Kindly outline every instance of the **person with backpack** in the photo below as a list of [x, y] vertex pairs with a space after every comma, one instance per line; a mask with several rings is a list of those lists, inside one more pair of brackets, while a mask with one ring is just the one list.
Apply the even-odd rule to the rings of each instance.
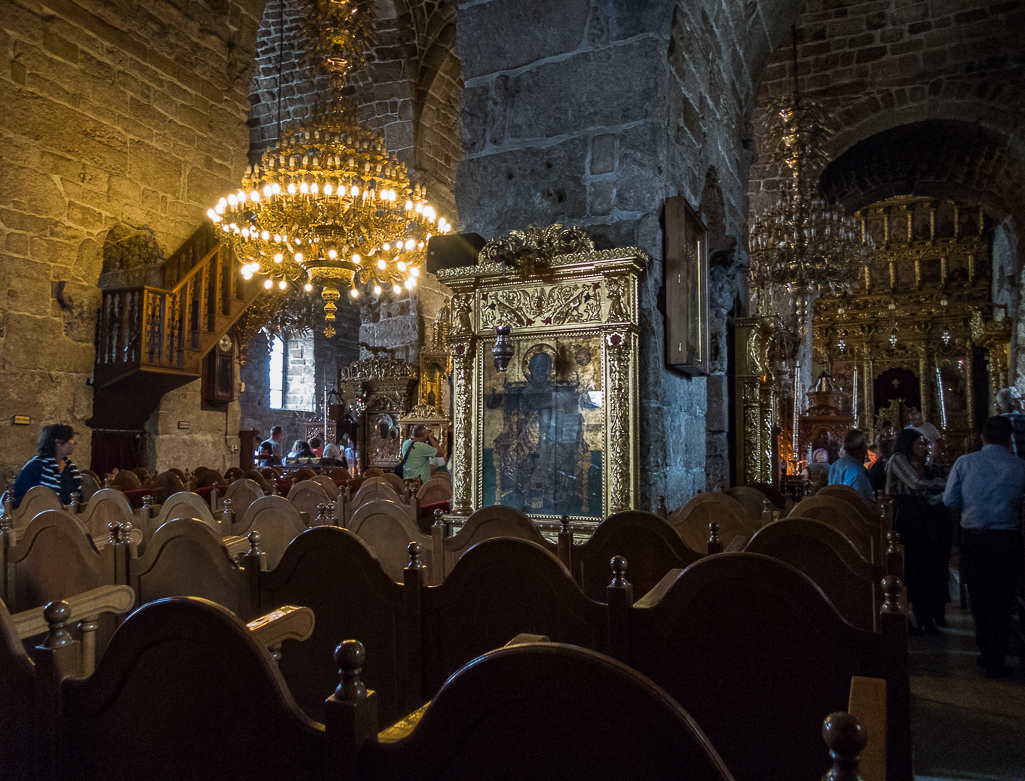
[[419, 476], [425, 484], [430, 478], [430, 469], [431, 459], [437, 458], [440, 448], [432, 432], [423, 424], [415, 424], [411, 432], [411, 437], [404, 442], [401, 449], [402, 459], [395, 472], [404, 478], [411, 479]]

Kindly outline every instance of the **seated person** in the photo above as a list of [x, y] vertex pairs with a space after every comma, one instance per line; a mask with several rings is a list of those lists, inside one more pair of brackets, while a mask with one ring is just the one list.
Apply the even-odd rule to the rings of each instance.
[[28, 461], [17, 476], [13, 489], [13, 500], [15, 508], [19, 505], [26, 492], [34, 486], [43, 485], [57, 492], [63, 505], [71, 505], [72, 493], [81, 493], [82, 478], [77, 468], [70, 458], [76, 445], [74, 432], [70, 426], [59, 424], [54, 424], [42, 428], [37, 443], [37, 456]]
[[257, 454], [257, 461], [259, 466], [264, 467], [279, 465], [279, 461], [273, 451], [273, 444], [269, 441], [265, 441], [260, 444]]
[[286, 456], [286, 461], [294, 461], [301, 458], [312, 458], [313, 454], [308, 443], [301, 440], [295, 440], [293, 444], [292, 449]]
[[851, 429], [843, 439], [844, 455], [831, 465], [828, 477], [828, 485], [841, 485], [853, 488], [859, 493], [866, 504], [872, 504], [874, 496], [868, 473], [864, 465], [868, 451], [868, 443], [863, 432], [857, 429]]
[[830, 467], [828, 450], [824, 448], [817, 448], [812, 455], [812, 460], [801, 475], [810, 481], [812, 490], [816, 491], [827, 484]]
[[309, 446], [312, 453], [313, 457], [320, 458], [323, 456], [323, 449], [320, 439], [315, 437], [310, 441]]
[[327, 467], [333, 467], [338, 465], [342, 457], [340, 447], [336, 444], [330, 441], [323, 449], [320, 465]]

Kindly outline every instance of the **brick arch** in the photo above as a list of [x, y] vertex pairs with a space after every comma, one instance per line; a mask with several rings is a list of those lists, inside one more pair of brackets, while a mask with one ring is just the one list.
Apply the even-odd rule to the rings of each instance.
[[[421, 64], [421, 79], [417, 90], [414, 163], [417, 175], [429, 188], [429, 197], [454, 225], [458, 226], [454, 193], [457, 167], [463, 156], [459, 127], [459, 116], [463, 87], [460, 61], [443, 37], [436, 41]], [[450, 26], [451, 34], [454, 41], [454, 26]]]
[[930, 119], [887, 129], [853, 145], [826, 167], [820, 178], [820, 186], [827, 197], [838, 202], [849, 212], [885, 198], [901, 194], [929, 195], [952, 198], [973, 205], [981, 205], [997, 220], [1022, 211], [1021, 193], [1025, 191], [1025, 173], [1019, 160], [1015, 157], [1006, 136], [968, 122]]

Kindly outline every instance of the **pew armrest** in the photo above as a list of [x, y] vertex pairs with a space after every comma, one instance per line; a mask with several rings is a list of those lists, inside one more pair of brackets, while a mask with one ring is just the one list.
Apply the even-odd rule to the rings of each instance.
[[233, 561], [237, 561], [238, 557], [247, 554], [250, 549], [250, 543], [247, 536], [225, 536], [222, 541], [230, 557]]
[[852, 676], [849, 694], [848, 712], [862, 724], [868, 736], [867, 744], [861, 754], [860, 765], [860, 776], [865, 781], [886, 781], [886, 741], [887, 731], [886, 708], [886, 681], [882, 679], [857, 676]]
[[311, 637], [315, 623], [314, 612], [308, 607], [284, 606], [250, 622], [246, 625], [257, 642], [272, 650], [279, 647], [284, 640], [292, 639], [303, 641]]
[[[71, 610], [69, 622], [77, 622], [104, 613], [122, 614], [128, 612], [135, 604], [135, 593], [130, 587], [122, 585], [100, 587], [65, 599]], [[12, 618], [20, 639], [24, 639], [47, 632], [49, 628], [43, 614], [44, 607], [38, 607], [33, 609], [17, 613]]]

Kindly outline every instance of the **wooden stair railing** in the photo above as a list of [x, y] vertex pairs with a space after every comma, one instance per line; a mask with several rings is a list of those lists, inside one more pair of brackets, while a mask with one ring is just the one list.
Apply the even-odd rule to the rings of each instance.
[[206, 229], [202, 229], [167, 262], [165, 275], [179, 280], [169, 289], [144, 286], [104, 290], [99, 316], [97, 346], [95, 386], [99, 389], [121, 381], [139, 371], [183, 375], [191, 379], [200, 376], [203, 357], [230, 328], [259, 292], [258, 284], [244, 282], [230, 247], [216, 244], [197, 260], [198, 248], [209, 243]]

